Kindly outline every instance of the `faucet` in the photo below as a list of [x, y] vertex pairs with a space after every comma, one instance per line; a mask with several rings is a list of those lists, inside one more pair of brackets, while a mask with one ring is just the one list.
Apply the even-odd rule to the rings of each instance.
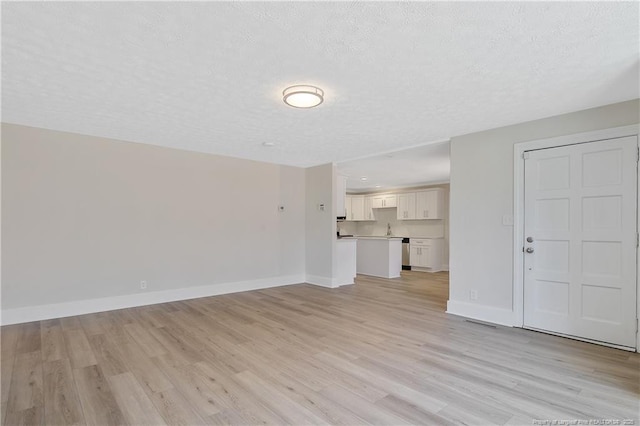
[[387, 226], [387, 231], [386, 236], [391, 236], [392, 234], [390, 223], [388, 223]]

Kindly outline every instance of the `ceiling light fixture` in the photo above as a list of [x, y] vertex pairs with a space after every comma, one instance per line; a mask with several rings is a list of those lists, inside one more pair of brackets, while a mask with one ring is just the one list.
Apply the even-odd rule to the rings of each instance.
[[324, 99], [324, 91], [317, 87], [310, 85], [295, 85], [286, 88], [283, 92], [283, 101], [288, 105], [297, 108], [311, 108], [320, 105]]
[[364, 177], [364, 176], [359, 179], [364, 182], [365, 181], [367, 181], [367, 177]]

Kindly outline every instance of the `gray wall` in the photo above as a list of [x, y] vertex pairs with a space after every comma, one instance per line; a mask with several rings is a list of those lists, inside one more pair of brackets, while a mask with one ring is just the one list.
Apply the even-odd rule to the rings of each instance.
[[[451, 138], [450, 224], [450, 302], [462, 302], [484, 308], [511, 311], [513, 294], [513, 226], [502, 226], [502, 216], [513, 214], [514, 180], [513, 161], [514, 143], [634, 124], [639, 122], [640, 102], [636, 100], [625, 102], [457, 137]], [[478, 298], [475, 302], [468, 299], [470, 289], [478, 290]]]
[[[148, 292], [286, 276], [305, 276], [305, 169], [277, 165], [14, 125], [2, 124], [2, 308], [7, 309], [140, 293], [140, 280], [148, 280]], [[278, 211], [279, 204], [286, 206], [283, 212]]]
[[[336, 209], [334, 199], [334, 192], [336, 175], [335, 168], [331, 163], [306, 169], [306, 264], [306, 277], [308, 282], [322, 285], [331, 286], [333, 281], [334, 267], [334, 253], [336, 237]], [[324, 212], [318, 209], [319, 204], [324, 204]]]

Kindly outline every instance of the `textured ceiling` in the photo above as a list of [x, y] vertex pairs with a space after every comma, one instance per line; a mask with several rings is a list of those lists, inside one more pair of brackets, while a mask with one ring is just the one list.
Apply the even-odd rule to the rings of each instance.
[[[462, 134], [621, 101], [638, 98], [638, 2], [594, 2], [590, 3], [448, 2], [249, 2], [2, 2], [2, 121], [178, 148], [300, 166], [347, 160], [435, 141]], [[284, 105], [280, 94], [285, 86], [298, 83], [316, 84], [325, 90], [326, 102], [312, 110], [297, 110]], [[263, 147], [263, 142], [275, 143], [275, 147]]]
[[[448, 142], [435, 143], [399, 151], [339, 163], [337, 168], [340, 175], [347, 176], [347, 188], [352, 192], [378, 191], [427, 184], [449, 182], [450, 174], [450, 146]], [[366, 180], [362, 181], [363, 176]]]

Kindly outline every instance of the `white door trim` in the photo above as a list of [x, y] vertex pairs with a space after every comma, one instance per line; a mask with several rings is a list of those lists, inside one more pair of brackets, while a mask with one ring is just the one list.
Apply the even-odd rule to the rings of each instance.
[[[523, 142], [514, 144], [514, 200], [513, 265], [513, 308], [516, 327], [524, 327], [524, 283], [522, 250], [524, 246], [523, 236], [524, 232], [524, 155], [525, 151], [563, 146], [629, 136], [638, 136], [640, 132], [640, 125], [626, 126], [537, 140]], [[637, 290], [637, 306], [636, 315], [640, 314], [640, 288]], [[640, 352], [640, 341], [636, 334], [636, 351]], [[637, 229], [640, 229], [640, 217], [637, 213]], [[640, 263], [640, 250], [638, 250], [637, 268]], [[640, 200], [640, 184], [638, 186], [638, 200]], [[636, 285], [638, 288], [638, 274], [636, 274]], [[638, 212], [638, 205], [635, 210]]]

